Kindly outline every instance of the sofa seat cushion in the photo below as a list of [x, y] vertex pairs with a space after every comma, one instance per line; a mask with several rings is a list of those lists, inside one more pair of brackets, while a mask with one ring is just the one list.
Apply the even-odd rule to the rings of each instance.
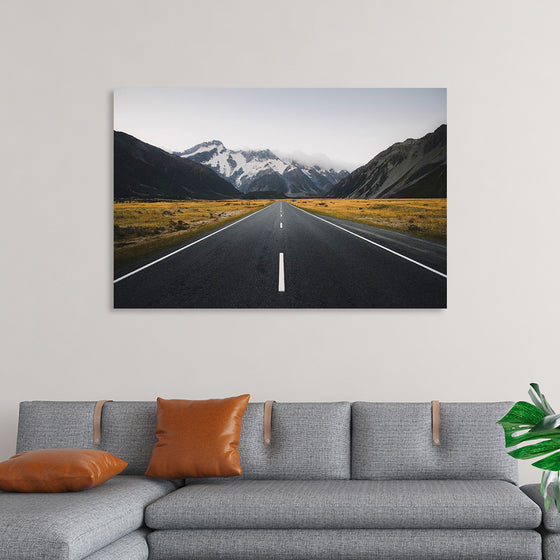
[[78, 492], [60, 493], [14, 493], [0, 492], [0, 557], [12, 560], [79, 560], [114, 542], [118, 539], [142, 527], [145, 506], [177, 488], [177, 483], [164, 480], [156, 480], [141, 476], [131, 476], [119, 475], [99, 487]]
[[153, 529], [415, 529], [531, 529], [539, 526], [541, 519], [541, 509], [513, 484], [502, 481], [456, 481], [446, 480], [392, 481], [296, 481], [217, 480], [193, 482], [153, 503], [146, 509], [146, 524]]

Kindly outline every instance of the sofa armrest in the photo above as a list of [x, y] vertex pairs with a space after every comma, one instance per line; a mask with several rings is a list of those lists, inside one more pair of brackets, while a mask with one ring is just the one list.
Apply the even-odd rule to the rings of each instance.
[[[548, 533], [560, 534], [560, 512], [557, 511], [553, 504], [550, 505], [548, 512], [545, 511], [544, 504], [544, 499], [540, 491], [540, 484], [531, 484], [521, 487], [521, 490], [541, 507], [543, 518], [543, 527]], [[551, 490], [549, 486], [549, 493]]]

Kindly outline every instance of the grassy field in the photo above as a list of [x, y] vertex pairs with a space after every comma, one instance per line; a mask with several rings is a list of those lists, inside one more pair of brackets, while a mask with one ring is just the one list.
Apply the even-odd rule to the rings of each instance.
[[162, 250], [181, 243], [198, 235], [251, 213], [272, 203], [272, 200], [227, 200], [219, 201], [192, 200], [188, 201], [134, 202], [114, 202], [114, 264], [115, 268], [148, 256]]
[[430, 199], [424, 198], [422, 199], [298, 199], [288, 201], [294, 205], [311, 212], [349, 220], [369, 225], [400, 231], [440, 242], [446, 244], [447, 216], [447, 199]]

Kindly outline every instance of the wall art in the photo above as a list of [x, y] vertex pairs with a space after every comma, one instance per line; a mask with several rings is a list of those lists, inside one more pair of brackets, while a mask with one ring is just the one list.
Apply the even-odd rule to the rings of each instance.
[[114, 91], [114, 266], [113, 289], [115, 308], [446, 308], [447, 292], [446, 248], [447, 226], [447, 138], [446, 89], [364, 89], [207, 89], [129, 88]]

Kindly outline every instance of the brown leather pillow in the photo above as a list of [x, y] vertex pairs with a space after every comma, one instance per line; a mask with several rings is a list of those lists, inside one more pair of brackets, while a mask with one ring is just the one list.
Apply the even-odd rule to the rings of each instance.
[[241, 420], [251, 395], [244, 395], [223, 399], [197, 400], [157, 399], [157, 419], [156, 436], [158, 440], [154, 445], [149, 465], [145, 474], [151, 477], [172, 479], [190, 477], [226, 477], [240, 475], [242, 471], [239, 458], [238, 448], [241, 426]]
[[126, 468], [127, 463], [111, 454], [100, 450], [82, 449], [46, 449], [23, 452], [14, 456], [0, 464], [0, 489], [5, 491], [24, 492], [56, 492], [75, 491], [99, 486]]

